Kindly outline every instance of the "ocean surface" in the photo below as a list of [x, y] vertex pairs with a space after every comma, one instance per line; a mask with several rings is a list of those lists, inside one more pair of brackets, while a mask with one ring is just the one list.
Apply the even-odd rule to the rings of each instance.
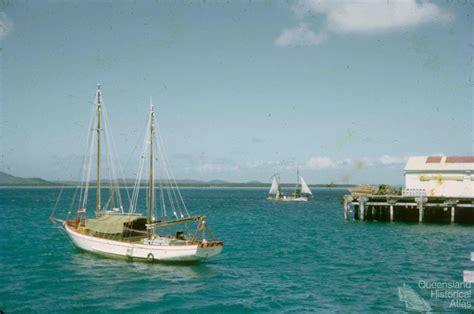
[[[227, 313], [242, 312], [362, 312], [406, 312], [409, 305], [419, 310], [420, 300], [424, 299], [435, 312], [460, 312], [462, 306], [452, 306], [451, 299], [433, 297], [430, 289], [419, 287], [424, 282], [461, 282], [463, 270], [474, 269], [474, 263], [469, 260], [470, 252], [474, 250], [472, 226], [365, 222], [344, 223], [341, 196], [347, 192], [342, 189], [314, 189], [315, 198], [307, 203], [273, 202], [265, 200], [267, 189], [183, 189], [182, 193], [192, 214], [203, 214], [207, 216], [207, 222], [216, 237], [225, 242], [222, 254], [205, 262], [194, 265], [174, 265], [124, 261], [99, 257], [76, 249], [61, 231], [47, 220], [59, 194], [59, 189], [0, 188], [0, 309], [6, 313], [144, 312], [149, 313], [164, 312]], [[403, 286], [411, 288], [411, 302], [400, 301], [399, 290]], [[61, 199], [60, 208], [66, 208], [74, 192], [66, 189]], [[462, 299], [473, 304], [472, 299]], [[58, 216], [65, 213], [59, 209]]]

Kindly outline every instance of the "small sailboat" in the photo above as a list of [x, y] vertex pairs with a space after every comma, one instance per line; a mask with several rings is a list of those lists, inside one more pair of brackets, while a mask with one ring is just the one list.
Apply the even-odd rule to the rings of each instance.
[[308, 201], [309, 198], [312, 197], [312, 193], [302, 176], [299, 175], [299, 171], [297, 168], [297, 180], [295, 190], [293, 194], [286, 195], [282, 193], [279, 174], [272, 175], [272, 184], [270, 190], [269, 190], [267, 199], [271, 200], [280, 201]]
[[[90, 128], [93, 135], [89, 137], [88, 146], [90, 150], [87, 161], [88, 167], [83, 173], [83, 181], [79, 190], [79, 201], [75, 218], [64, 220], [54, 217], [54, 209], [50, 220], [62, 226], [72, 241], [78, 248], [101, 255], [147, 261], [198, 261], [219, 254], [223, 247], [223, 242], [216, 240], [206, 224], [205, 216], [190, 216], [175, 180], [170, 175], [172, 170], [167, 167], [161, 139], [158, 133], [153, 105], [150, 104], [146, 134], [137, 176], [132, 194], [129, 198], [129, 210], [125, 213], [122, 201], [122, 192], [116, 179], [111, 179], [106, 183], [110, 186], [109, 199], [102, 204], [101, 173], [101, 132], [110, 131], [109, 127], [101, 125], [107, 121], [99, 85], [95, 99], [95, 118], [90, 123], [96, 128]], [[95, 213], [94, 218], [87, 217], [89, 182], [93, 154], [92, 150], [95, 142], [97, 150], [95, 158], [97, 171]], [[140, 207], [139, 192], [143, 190], [141, 176], [145, 168], [148, 168], [146, 216], [136, 210]], [[158, 180], [160, 197], [156, 197], [157, 191], [155, 187], [155, 172], [157, 168], [168, 175], [168, 181]], [[113, 150], [113, 144], [108, 143], [104, 148]], [[156, 202], [159, 201], [160, 213], [157, 212]], [[168, 219], [167, 212], [173, 217]], [[114, 169], [110, 165], [107, 170]], [[109, 133], [104, 138], [110, 138]], [[109, 156], [108, 161], [113, 160]]]

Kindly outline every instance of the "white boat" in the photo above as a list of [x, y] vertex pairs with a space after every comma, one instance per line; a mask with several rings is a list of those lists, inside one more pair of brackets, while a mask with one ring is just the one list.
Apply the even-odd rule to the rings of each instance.
[[279, 174], [272, 175], [272, 184], [267, 197], [268, 200], [279, 201], [303, 202], [308, 201], [308, 199], [312, 197], [312, 193], [302, 176], [299, 175], [299, 171], [297, 168], [297, 181], [295, 191], [293, 194], [289, 194], [285, 195], [281, 190], [281, 187]]
[[[109, 199], [103, 205], [101, 201], [101, 132], [110, 132], [110, 128], [105, 124], [107, 120], [100, 90], [98, 85], [95, 99], [94, 118], [90, 123], [96, 128], [90, 128], [92, 133], [89, 137], [90, 154], [84, 164], [89, 166], [84, 168], [82, 184], [79, 188], [79, 199], [76, 218], [63, 220], [54, 217], [55, 208], [50, 219], [64, 227], [66, 233], [77, 247], [86, 251], [106, 256], [148, 261], [174, 262], [203, 260], [220, 253], [224, 242], [216, 240], [207, 226], [205, 216], [190, 216], [181, 194], [168, 166], [163, 144], [158, 133], [154, 110], [152, 104], [148, 118], [147, 129], [137, 176], [131, 198], [128, 213], [123, 210], [121, 191], [116, 179], [109, 180]], [[87, 218], [88, 196], [94, 141], [97, 149], [96, 158], [97, 164], [95, 218]], [[141, 186], [141, 176], [146, 166], [148, 164], [147, 198], [146, 215], [137, 213], [139, 194]], [[159, 198], [155, 187], [155, 168], [158, 168], [168, 175], [168, 181], [159, 180]], [[109, 157], [108, 171], [114, 174], [113, 159]], [[108, 143], [104, 148], [114, 151], [113, 143]], [[157, 213], [156, 200], [159, 200], [161, 212]], [[110, 140], [110, 134], [106, 134], [105, 138]], [[172, 218], [167, 217], [168, 213], [172, 214]]]

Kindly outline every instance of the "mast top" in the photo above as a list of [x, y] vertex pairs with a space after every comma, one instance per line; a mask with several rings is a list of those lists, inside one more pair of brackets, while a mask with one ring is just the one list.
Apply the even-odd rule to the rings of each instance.
[[99, 108], [100, 109], [102, 101], [101, 103], [101, 92], [100, 85], [98, 82], [97, 87], [96, 95], [97, 99], [97, 105]]
[[154, 113], [154, 108], [152, 96], [150, 96], [150, 111]]

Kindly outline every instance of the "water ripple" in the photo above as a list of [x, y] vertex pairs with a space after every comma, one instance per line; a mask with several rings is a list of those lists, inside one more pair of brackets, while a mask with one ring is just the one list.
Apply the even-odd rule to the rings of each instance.
[[[183, 193], [191, 209], [198, 209], [208, 217], [207, 221], [214, 233], [225, 242], [223, 253], [205, 263], [193, 265], [164, 265], [108, 259], [82, 252], [72, 246], [65, 236], [46, 220], [59, 190], [53, 189], [0, 189], [0, 272], [4, 281], [0, 288], [0, 308], [9, 313], [36, 312], [109, 312], [113, 311], [150, 312], [257, 312], [322, 312], [402, 312], [406, 308], [398, 301], [397, 287], [405, 282], [415, 288], [418, 280], [457, 281], [462, 280], [462, 270], [472, 268], [468, 255], [474, 249], [471, 239], [472, 227], [453, 225], [366, 223], [344, 223], [342, 219], [341, 190], [316, 190], [316, 200], [306, 203], [283, 203], [269, 202], [264, 199], [266, 191], [257, 189], [185, 189]], [[444, 310], [447, 306], [438, 302], [432, 307]], [[65, 191], [66, 199], [73, 192]], [[66, 209], [68, 201], [60, 205]]]

